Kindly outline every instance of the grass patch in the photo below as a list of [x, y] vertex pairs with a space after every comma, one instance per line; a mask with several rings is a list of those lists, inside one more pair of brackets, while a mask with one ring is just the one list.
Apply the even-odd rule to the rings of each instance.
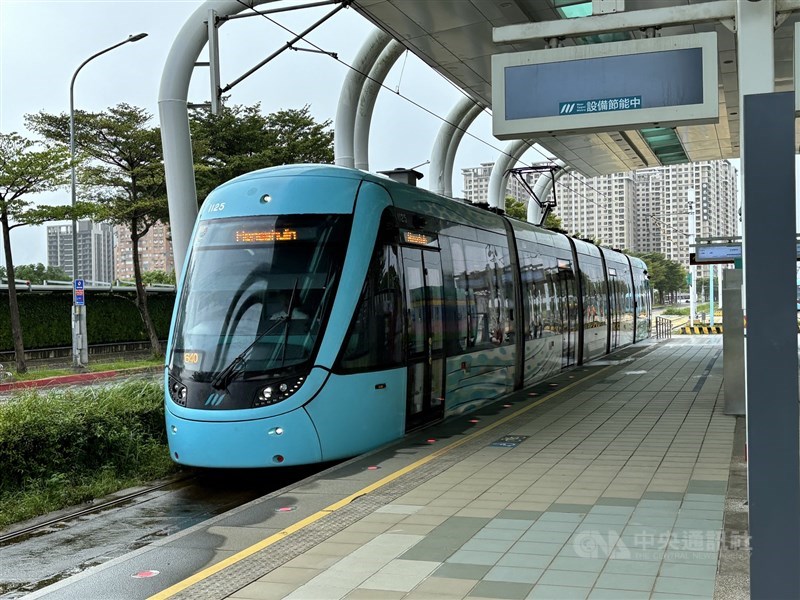
[[[662, 315], [689, 316], [690, 314], [690, 306], [682, 307], [677, 307], [673, 306], [668, 308], [663, 311]], [[695, 310], [695, 314], [704, 313], [708, 315], [710, 307], [711, 306], [707, 303], [703, 304], [698, 304]], [[718, 310], [718, 306], [715, 306], [715, 311]]]
[[86, 501], [129, 487], [142, 484], [175, 472], [179, 469], [169, 458], [164, 421], [162, 384], [137, 381], [110, 387], [57, 390], [47, 392], [27, 391], [0, 406], [0, 527]]
[[[157, 358], [130, 360], [120, 360], [103, 362], [91, 363], [86, 367], [89, 372], [98, 372], [116, 370], [128, 369], [140, 367], [161, 367], [164, 363], [163, 357]], [[27, 373], [21, 374], [12, 371], [13, 378], [10, 381], [25, 381], [42, 379], [52, 377], [68, 375], [72, 375], [77, 372], [71, 368], [32, 368]], [[7, 365], [8, 368], [14, 365]]]

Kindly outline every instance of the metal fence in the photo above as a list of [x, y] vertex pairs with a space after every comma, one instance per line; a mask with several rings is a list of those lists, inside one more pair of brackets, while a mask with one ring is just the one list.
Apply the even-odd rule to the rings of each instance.
[[656, 331], [656, 335], [657, 339], [667, 339], [671, 338], [673, 326], [672, 320], [662, 317], [657, 316], [655, 319]]

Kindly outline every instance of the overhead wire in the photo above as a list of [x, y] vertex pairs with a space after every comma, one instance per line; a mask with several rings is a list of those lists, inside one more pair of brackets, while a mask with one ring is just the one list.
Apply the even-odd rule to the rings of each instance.
[[[430, 115], [462, 132], [466, 135], [506, 156], [513, 158], [513, 156], [489, 142], [471, 133], [465, 128], [460, 127], [457, 123], [453, 123], [438, 114], [399, 92], [399, 83], [397, 90], [393, 90], [382, 82], [375, 79], [368, 74], [361, 71], [348, 63], [337, 56], [333, 56], [326, 52], [321, 48], [306, 38], [301, 38], [308, 44], [325, 55], [328, 56], [351, 70], [356, 72], [378, 85], [382, 88], [387, 90]], [[267, 15], [260, 12], [243, 0], [235, 0], [242, 6], [253, 11], [257, 15], [261, 16], [273, 24], [296, 37], [299, 35], [290, 29]], [[458, 89], [451, 81], [450, 83], [461, 93], [465, 95], [463, 90]], [[487, 113], [486, 107], [482, 107], [482, 112]], [[528, 146], [533, 149], [533, 142]]]

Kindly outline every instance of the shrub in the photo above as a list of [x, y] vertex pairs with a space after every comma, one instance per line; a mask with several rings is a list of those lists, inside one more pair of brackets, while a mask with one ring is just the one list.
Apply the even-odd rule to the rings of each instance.
[[96, 476], [98, 472], [110, 471], [119, 477], [138, 476], [143, 470], [145, 477], [160, 476], [164, 473], [148, 473], [155, 459], [157, 464], [166, 464], [159, 455], [168, 458], [163, 407], [163, 387], [160, 383], [135, 381], [115, 386], [74, 388], [43, 393], [27, 392], [0, 406], [0, 490], [0, 494], [12, 493], [23, 487], [54, 481], [68, 482], [79, 478]]

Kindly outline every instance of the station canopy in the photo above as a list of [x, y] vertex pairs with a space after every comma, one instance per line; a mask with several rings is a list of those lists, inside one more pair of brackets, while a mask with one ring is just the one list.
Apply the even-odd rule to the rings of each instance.
[[[417, 56], [483, 106], [492, 107], [492, 55], [543, 49], [547, 46], [543, 39], [509, 43], [493, 42], [493, 28], [520, 24], [580, 18], [592, 15], [592, 2], [567, 0], [354, 0], [353, 8], [398, 40]], [[539, 135], [532, 139], [552, 154], [588, 177], [655, 166], [739, 157], [739, 93], [736, 44], [733, 22], [716, 21], [661, 27], [654, 35], [663, 37], [705, 32], [717, 33], [719, 108], [718, 123], [595, 133]], [[788, 12], [778, 21], [780, 25], [775, 31], [775, 92], [793, 91], [793, 30], [799, 14]], [[640, 10], [669, 8], [679, 12], [689, 6], [720, 4], [726, 0], [624, 0], [625, 15]], [[564, 38], [560, 43], [565, 46], [640, 39], [645, 34], [637, 29]]]

